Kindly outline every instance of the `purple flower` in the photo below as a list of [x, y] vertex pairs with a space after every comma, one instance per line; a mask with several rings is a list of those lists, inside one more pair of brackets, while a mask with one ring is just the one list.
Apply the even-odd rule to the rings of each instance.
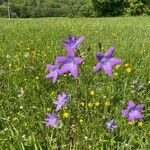
[[52, 113], [49, 113], [46, 119], [44, 119], [48, 122], [46, 122], [46, 126], [49, 126], [53, 127], [58, 123], [58, 119], [56, 115]]
[[115, 50], [115, 49], [116, 48], [113, 47], [109, 48], [107, 52], [105, 54], [99, 53], [101, 52], [96, 52], [96, 57], [97, 57], [99, 62], [97, 64], [94, 69], [95, 73], [96, 72], [101, 69], [104, 69], [105, 73], [110, 76], [112, 75], [112, 67], [115, 65], [121, 64], [122, 63], [121, 59], [115, 58], [112, 57], [113, 53]]
[[143, 118], [142, 114], [141, 113], [142, 108], [143, 110], [144, 105], [142, 104], [140, 104], [136, 106], [134, 102], [130, 100], [128, 103], [128, 105], [127, 109], [123, 109], [122, 111], [122, 115], [126, 117], [127, 117], [130, 122], [134, 121], [134, 119], [139, 119], [139, 120]]
[[69, 51], [69, 54], [71, 55], [65, 56], [59, 56], [56, 58], [58, 62], [63, 64], [62, 68], [60, 70], [60, 74], [67, 73], [65, 72], [69, 72], [75, 77], [77, 77], [78, 73], [78, 65], [82, 63], [84, 60], [83, 58], [77, 57], [74, 56], [74, 52], [73, 51]]
[[58, 101], [54, 101], [54, 105], [55, 103], [57, 105], [56, 110], [57, 111], [60, 109], [62, 109], [60, 108], [66, 104], [68, 100], [68, 96], [63, 92], [62, 91], [62, 95], [58, 94]]
[[80, 44], [81, 44], [82, 41], [83, 43], [84, 37], [85, 36], [81, 36], [80, 38], [73, 37], [69, 35], [68, 38], [70, 40], [66, 41], [63, 41], [64, 46], [66, 47], [67, 51], [71, 51], [69, 50], [73, 51], [76, 47], [78, 49]]
[[50, 74], [49, 72], [46, 76], [46, 78], [53, 78], [53, 83], [55, 83], [57, 79], [58, 75], [60, 75], [60, 70], [57, 62], [56, 60], [55, 65], [47, 64], [46, 66], [48, 70], [49, 68]]
[[112, 130], [113, 132], [115, 128], [116, 130], [117, 126], [114, 121], [114, 119], [113, 119], [111, 120], [110, 120], [106, 122], [107, 128]]

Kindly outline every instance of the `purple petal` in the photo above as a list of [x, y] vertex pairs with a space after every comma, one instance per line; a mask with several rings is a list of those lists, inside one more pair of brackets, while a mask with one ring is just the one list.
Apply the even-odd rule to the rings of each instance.
[[67, 94], [63, 92], [62, 91], [62, 96], [65, 97], [67, 96]]
[[57, 79], [58, 75], [56, 72], [53, 78], [53, 83], [55, 83]]
[[70, 35], [68, 36], [69, 42], [73, 42], [74, 41], [74, 37], [73, 37]]
[[106, 74], [110, 76], [112, 75], [112, 66], [108, 63], [105, 65], [103, 65], [103, 68]]
[[128, 111], [129, 110], [126, 109], [122, 110], [122, 115], [128, 117]]
[[100, 62], [101, 60], [102, 58], [103, 60], [104, 55], [102, 53], [98, 52], [96, 52], [96, 56]]
[[113, 125], [112, 127], [113, 129], [117, 128], [117, 125]]
[[144, 108], [144, 104], [140, 104], [138, 105], [137, 105], [135, 109], [138, 111], [140, 111]]
[[131, 109], [135, 107], [135, 103], [134, 102], [130, 100], [128, 103], [128, 108], [130, 108]]
[[56, 58], [56, 62], [58, 63], [60, 63], [58, 62], [63, 63], [68, 60], [68, 58], [64, 56], [59, 56]]
[[51, 72], [47, 74], [45, 78], [51, 78], [55, 75], [53, 74], [55, 73]]
[[76, 64], [80, 64], [85, 60], [83, 58], [78, 57], [74, 58], [75, 65]]
[[58, 100], [61, 100], [62, 96], [63, 95], [58, 94]]
[[134, 122], [135, 116], [134, 112], [130, 113], [129, 112], [129, 116], [128, 120], [132, 122], [133, 120]]
[[84, 41], [85, 37], [84, 39], [84, 36], [81, 36], [76, 42], [77, 46], [78, 45], [83, 41]]
[[141, 113], [139, 111], [135, 110], [134, 113], [134, 117], [138, 119], [142, 119], [143, 117]]
[[74, 51], [75, 50], [71, 47], [68, 47], [67, 50], [67, 56], [71, 57], [75, 56]]
[[78, 70], [76, 65], [75, 65], [70, 69], [70, 73], [76, 78], [78, 74]]
[[114, 47], [110, 47], [106, 53], [103, 55], [107, 57], [112, 57], [113, 53], [115, 50], [115, 48]]
[[69, 44], [69, 42], [63, 40], [62, 42], [65, 46]]
[[60, 103], [57, 101], [52, 102], [57, 105], [58, 104]]
[[111, 58], [109, 61], [110, 65], [112, 66], [117, 65], [122, 63], [121, 59], [115, 58]]
[[56, 108], [56, 111], [60, 110], [62, 106], [58, 104]]
[[62, 67], [60, 70], [60, 74], [62, 74], [68, 72], [70, 69], [68, 65], [66, 64], [63, 66]]
[[98, 62], [94, 69], [94, 73], [95, 72], [99, 70], [102, 69], [103, 65], [103, 64], [99, 62], [99, 64]]
[[54, 66], [50, 64], [46, 64], [46, 68], [50, 70], [52, 70]]

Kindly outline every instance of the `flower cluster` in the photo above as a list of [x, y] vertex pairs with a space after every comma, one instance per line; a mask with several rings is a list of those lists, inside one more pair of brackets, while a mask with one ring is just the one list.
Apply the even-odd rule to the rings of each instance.
[[[55, 65], [48, 64], [46, 65], [47, 69], [51, 72], [46, 75], [46, 78], [53, 78], [53, 83], [55, 83], [59, 75], [63, 74], [67, 72], [70, 72], [73, 77], [74, 75], [75, 79], [78, 75], [78, 65], [82, 63], [84, 60], [84, 59], [80, 57], [76, 57], [75, 55], [75, 51], [76, 47], [78, 50], [79, 48], [80, 43], [84, 40], [84, 37], [83, 36], [78, 39], [73, 37], [69, 36], [69, 41], [63, 41], [64, 46], [65, 46], [67, 53], [67, 55], [65, 56], [60, 56], [56, 57], [55, 61]], [[62, 66], [60, 69], [60, 65]]]
[[[53, 102], [56, 106], [56, 107], [55, 111], [58, 112], [68, 101], [68, 97], [66, 93], [62, 92], [62, 94], [58, 94], [58, 100], [57, 100]], [[53, 127], [58, 123], [58, 117], [53, 113], [49, 113], [47, 118], [45, 120], [47, 121], [46, 126], [50, 126]]]
[[[50, 72], [46, 75], [46, 78], [53, 78], [53, 83], [55, 83], [59, 75], [69, 72], [72, 76], [76, 78], [78, 75], [78, 67], [84, 60], [84, 59], [78, 56], [76, 56], [76, 51], [80, 52], [79, 46], [84, 40], [84, 36], [79, 37], [81, 38], [77, 38], [70, 36], [69, 35], [68, 41], [63, 41], [63, 44], [66, 50], [66, 56], [57, 56], [55, 60], [55, 64], [54, 65], [50, 64], [45, 65]], [[105, 73], [109, 76], [112, 76], [112, 67], [115, 66], [117, 70], [122, 62], [121, 58], [117, 58], [113, 57], [113, 52], [114, 54], [115, 49], [114, 47], [110, 47], [104, 54], [98, 51], [96, 52], [96, 56], [98, 60], [98, 62], [94, 68], [93, 72], [95, 73], [96, 72], [103, 69]], [[142, 104], [136, 105], [131, 99], [128, 103], [128, 104], [127, 108], [122, 110], [122, 115], [127, 118], [129, 122], [133, 122], [136, 119], [140, 120], [144, 117], [141, 113], [142, 108], [143, 110], [144, 105]], [[68, 101], [68, 97], [66, 93], [62, 92], [63, 93], [58, 95], [58, 100], [57, 100], [53, 102], [56, 106], [56, 107], [55, 111], [58, 112]], [[46, 119], [47, 123], [45, 124], [48, 126], [54, 127], [58, 122], [58, 117], [53, 113], [49, 113], [47, 118]], [[117, 128], [117, 123], [116, 125], [115, 120], [114, 118], [112, 119], [107, 121], [106, 124], [107, 128], [111, 130], [112, 131]], [[144, 85], [142, 84], [141, 83], [138, 87], [138, 91], [142, 89]], [[94, 91], [91, 91], [90, 94], [92, 96], [95, 94]], [[88, 103], [88, 107], [92, 107], [92, 103]], [[133, 85], [138, 84], [136, 83], [138, 82], [134, 81]], [[84, 106], [84, 103], [82, 102], [81, 106]], [[128, 67], [128, 64], [124, 66]], [[99, 106], [99, 103], [96, 105]], [[129, 73], [129, 68], [128, 71]]]
[[122, 111], [122, 115], [128, 118], [129, 121], [132, 122], [136, 119], [137, 119], [141, 120], [143, 117], [141, 113], [142, 108], [143, 110], [144, 105], [142, 104], [140, 104], [136, 106], [134, 102], [130, 100], [128, 103], [128, 105], [127, 109], [123, 109]]

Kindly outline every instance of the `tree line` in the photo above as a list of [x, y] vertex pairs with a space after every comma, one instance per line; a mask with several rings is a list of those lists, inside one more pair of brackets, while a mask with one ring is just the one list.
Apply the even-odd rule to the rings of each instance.
[[127, 15], [131, 16], [142, 15], [150, 15], [150, 0], [0, 0], [0, 16], [3, 17], [18, 18], [16, 17], [23, 18], [28, 18], [33, 17], [31, 18], [40, 17], [91, 17], [112, 16], [118, 16]]

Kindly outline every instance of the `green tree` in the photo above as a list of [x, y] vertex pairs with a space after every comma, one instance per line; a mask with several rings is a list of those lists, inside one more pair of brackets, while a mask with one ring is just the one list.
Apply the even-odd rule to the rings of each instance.
[[125, 3], [123, 0], [92, 0], [94, 8], [97, 13], [97, 16], [118, 16], [123, 14], [124, 7]]

